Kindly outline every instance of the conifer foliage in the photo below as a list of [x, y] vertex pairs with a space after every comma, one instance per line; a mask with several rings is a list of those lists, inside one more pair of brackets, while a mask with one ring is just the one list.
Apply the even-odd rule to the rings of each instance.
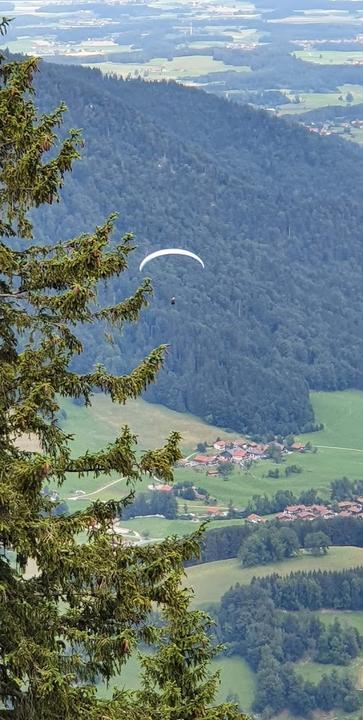
[[[129, 234], [117, 244], [110, 240], [115, 218], [110, 217], [92, 233], [42, 246], [36, 244], [28, 212], [42, 205], [57, 202], [65, 173], [70, 170], [82, 143], [80, 134], [73, 130], [60, 145], [55, 134], [66, 108], [61, 105], [53, 113], [37, 117], [31, 84], [39, 62], [31, 58], [11, 63], [0, 55], [0, 539], [4, 552], [0, 560], [0, 718], [35, 720], [126, 720], [225, 720], [241, 717], [231, 705], [212, 706], [218, 678], [210, 674], [207, 663], [214, 653], [203, 614], [189, 610], [189, 594], [180, 588], [184, 562], [198, 551], [198, 537], [178, 541], [170, 538], [159, 544], [131, 548], [111, 534], [112, 524], [126, 500], [91, 504], [87, 510], [64, 516], [51, 515], [48, 495], [41, 491], [51, 481], [63, 483], [66, 473], [109, 475], [114, 472], [125, 479], [130, 497], [138, 480], [147, 473], [171, 482], [174, 462], [180, 457], [177, 433], [171, 433], [164, 447], [141, 454], [137, 452], [135, 437], [126, 425], [115, 440], [102, 450], [73, 457], [69, 438], [58, 423], [61, 397], [80, 398], [90, 404], [93, 391], [103, 391], [119, 404], [136, 397], [155, 379], [167, 348], [159, 347], [128, 375], [116, 378], [100, 365], [85, 375], [72, 372], [71, 359], [84, 351], [76, 330], [83, 324], [102, 323], [120, 328], [127, 322], [136, 322], [152, 291], [148, 279], [130, 297], [111, 307], [99, 307], [97, 285], [123, 273], [134, 242]], [[99, 680], [112, 680], [140, 641], [155, 645], [154, 652], [146, 662], [140, 691], [117, 691], [109, 701], [98, 697], [93, 684]], [[25, 451], [17, 439], [25, 433], [38, 439], [42, 451]], [[156, 607], [165, 617], [159, 628], [152, 625], [150, 610]], [[37, 569], [30, 577], [23, 573], [30, 559]], [[87, 542], [80, 542], [80, 534], [87, 533]], [[7, 20], [0, 25], [2, 34], [6, 31]]]

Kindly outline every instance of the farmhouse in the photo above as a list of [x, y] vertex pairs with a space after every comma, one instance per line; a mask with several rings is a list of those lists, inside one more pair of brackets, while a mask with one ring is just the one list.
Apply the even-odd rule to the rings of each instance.
[[266, 457], [266, 450], [267, 452], [269, 446], [268, 445], [260, 444], [251, 444], [247, 449], [246, 451], [252, 459], [260, 459]]
[[222, 440], [218, 440], [214, 442], [213, 447], [220, 452], [224, 451], [226, 446], [226, 442]]
[[208, 465], [213, 464], [216, 460], [216, 456], [211, 456], [200, 454], [194, 457], [194, 462], [203, 465]]
[[223, 452], [218, 455], [216, 459], [217, 459], [218, 462], [231, 462], [233, 457], [233, 450], [229, 449], [225, 449]]
[[253, 523], [254, 524], [265, 523], [266, 521], [265, 519], [260, 516], [256, 514], [252, 513], [246, 518], [247, 522]]
[[206, 512], [209, 517], [219, 517], [223, 516], [223, 512], [217, 507], [209, 507]]
[[303, 443], [295, 442], [297, 443], [293, 443], [290, 447], [291, 450], [299, 452], [304, 452], [305, 448], [305, 446]]
[[232, 462], [237, 463], [239, 463], [247, 457], [247, 451], [242, 449], [237, 449], [232, 451]]
[[151, 489], [155, 491], [166, 493], [168, 493], [172, 492], [173, 488], [171, 485], [167, 484], [160, 484], [156, 485], [154, 484], [153, 486], [149, 486], [149, 489]]
[[[363, 512], [363, 507], [361, 503], [356, 502], [352, 501], [342, 501], [338, 503], [339, 508], [344, 512], [345, 512], [349, 513], [349, 516], [359, 515]], [[342, 515], [342, 512], [339, 514]]]

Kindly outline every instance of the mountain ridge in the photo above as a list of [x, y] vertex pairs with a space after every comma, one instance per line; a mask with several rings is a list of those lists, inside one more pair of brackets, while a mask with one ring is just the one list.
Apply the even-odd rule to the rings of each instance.
[[[45, 111], [64, 98], [70, 110], [65, 124], [82, 126], [86, 142], [84, 157], [65, 184], [62, 204], [40, 213], [37, 229], [44, 240], [89, 230], [113, 210], [120, 210], [119, 231], [136, 230], [138, 248], [130, 262], [130, 277], [121, 279], [123, 294], [129, 294], [140, 279], [136, 264], [147, 251], [176, 244], [198, 252], [207, 263], [202, 273], [190, 263], [162, 260], [147, 267], [156, 290], [155, 299], [139, 326], [131, 329], [112, 347], [87, 334], [92, 360], [103, 361], [114, 371], [126, 371], [158, 342], [171, 342], [167, 366], [145, 397], [179, 410], [187, 410], [221, 426], [257, 433], [295, 431], [312, 424], [313, 416], [307, 390], [363, 387], [363, 292], [360, 281], [362, 269], [360, 228], [362, 222], [363, 152], [337, 139], [315, 137], [299, 126], [174, 83], [149, 83], [102, 78], [98, 71], [43, 63], [37, 82], [39, 107]], [[171, 311], [169, 297], [176, 294], [177, 304]]]

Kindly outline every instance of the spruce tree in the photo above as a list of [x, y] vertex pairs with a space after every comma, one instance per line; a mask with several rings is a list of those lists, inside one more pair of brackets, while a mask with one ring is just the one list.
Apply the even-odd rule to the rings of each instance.
[[[0, 562], [0, 718], [35, 720], [172, 720], [223, 719], [240, 717], [231, 705], [212, 707], [217, 678], [209, 675], [208, 662], [214, 651], [206, 633], [205, 618], [190, 611], [188, 595], [180, 588], [184, 561], [197, 552], [198, 538], [168, 539], [158, 544], [131, 548], [112, 534], [113, 522], [127, 500], [92, 503], [86, 510], [67, 516], [54, 516], [45, 486], [51, 481], [62, 485], [67, 473], [76, 473], [79, 477], [117, 474], [125, 479], [129, 498], [141, 477], [149, 473], [171, 483], [174, 463], [180, 456], [178, 434], [172, 432], [163, 448], [139, 454], [135, 437], [128, 426], [121, 428], [118, 437], [102, 450], [73, 457], [69, 437], [59, 424], [60, 398], [80, 398], [90, 405], [93, 391], [103, 391], [119, 404], [136, 397], [155, 379], [167, 348], [158, 347], [129, 374], [117, 378], [100, 365], [81, 375], [73, 370], [71, 361], [84, 351], [78, 330], [87, 322], [119, 327], [137, 320], [153, 289], [146, 279], [133, 295], [110, 307], [99, 307], [97, 290], [100, 282], [106, 283], [126, 271], [128, 257], [134, 246], [131, 234], [116, 243], [111, 238], [116, 216], [109, 217], [102, 226], [71, 240], [52, 238], [49, 245], [37, 245], [28, 211], [58, 201], [64, 175], [78, 157], [82, 139], [75, 129], [59, 144], [56, 132], [66, 108], [61, 104], [54, 112], [38, 117], [33, 98], [33, 78], [39, 63], [33, 57], [14, 62], [0, 55], [0, 541], [4, 549]], [[112, 680], [140, 641], [160, 646], [146, 664], [144, 681], [139, 692], [118, 691], [110, 701], [98, 698], [94, 684], [98, 680]], [[18, 440], [25, 434], [36, 439], [40, 447], [25, 451]], [[162, 627], [153, 626], [151, 609], [156, 608], [165, 615]], [[28, 578], [24, 573], [29, 558], [36, 564], [37, 572]], [[87, 543], [78, 541], [82, 532], [87, 534]], [[6, 32], [7, 20], [0, 24], [1, 33]]]

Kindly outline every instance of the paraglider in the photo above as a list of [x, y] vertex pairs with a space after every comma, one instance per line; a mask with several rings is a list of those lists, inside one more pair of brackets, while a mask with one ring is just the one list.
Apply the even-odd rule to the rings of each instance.
[[170, 300], [171, 305], [175, 305], [176, 301], [176, 298], [173, 296]]
[[148, 262], [156, 258], [161, 257], [167, 255], [180, 255], [189, 257], [195, 260], [201, 264], [204, 269], [205, 266], [203, 260], [199, 256], [192, 252], [188, 250], [181, 249], [175, 248], [170, 248], [168, 249], [164, 249], [152, 252], [144, 258], [140, 264], [139, 268], [140, 272]]

